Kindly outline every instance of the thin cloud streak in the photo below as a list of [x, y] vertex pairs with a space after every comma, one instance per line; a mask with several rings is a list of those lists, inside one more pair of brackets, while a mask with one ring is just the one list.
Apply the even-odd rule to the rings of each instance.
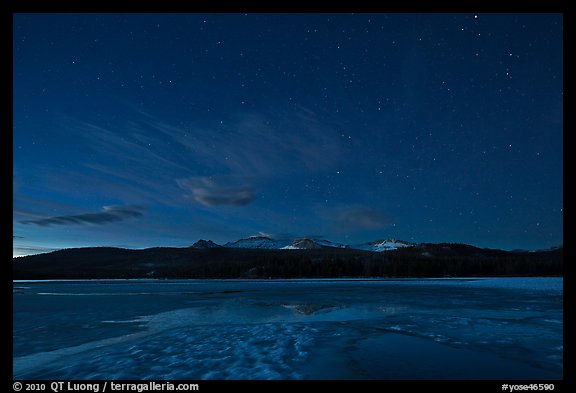
[[143, 216], [141, 209], [128, 206], [105, 206], [102, 213], [91, 213], [75, 215], [62, 216], [58, 216], [40, 219], [20, 221], [21, 224], [30, 225], [35, 225], [45, 227], [55, 225], [101, 225], [116, 222], [123, 221], [130, 218], [138, 218]]
[[363, 230], [364, 229], [379, 229], [389, 224], [389, 220], [382, 212], [377, 209], [369, 207], [349, 207], [338, 209], [335, 216], [335, 221], [340, 225], [346, 228]]

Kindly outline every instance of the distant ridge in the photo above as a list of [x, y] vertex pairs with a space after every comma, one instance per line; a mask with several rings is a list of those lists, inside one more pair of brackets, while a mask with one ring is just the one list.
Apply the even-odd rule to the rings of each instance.
[[[248, 242], [232, 243], [239, 247], [220, 247], [216, 243], [206, 240], [199, 241], [186, 248], [157, 247], [137, 250], [107, 247], [92, 247], [67, 249], [41, 254], [13, 258], [13, 279], [76, 279], [149, 278], [189, 279], [208, 278], [289, 278], [434, 277], [545, 276], [557, 276], [563, 273], [563, 247], [543, 251], [519, 252], [480, 248], [464, 244], [442, 243], [423, 243], [394, 248], [400, 245], [399, 241], [389, 242], [372, 242], [371, 246], [385, 248], [381, 251], [326, 246], [312, 239], [301, 239], [290, 242], [278, 242], [269, 238], [250, 238]], [[252, 248], [256, 246], [279, 247], [282, 243], [284, 248]]]

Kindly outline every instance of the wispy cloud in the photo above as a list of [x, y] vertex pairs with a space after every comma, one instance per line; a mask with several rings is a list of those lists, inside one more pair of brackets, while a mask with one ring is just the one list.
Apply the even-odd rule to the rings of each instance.
[[189, 193], [185, 196], [191, 200], [205, 206], [212, 207], [221, 205], [242, 206], [252, 203], [256, 198], [255, 192], [249, 184], [234, 185], [218, 183], [216, 179], [207, 177], [197, 177], [195, 178], [179, 179], [177, 182], [181, 188]]
[[162, 133], [164, 137], [185, 148], [195, 160], [218, 172], [225, 170], [230, 174], [246, 176], [266, 177], [291, 173], [302, 170], [318, 171], [332, 167], [342, 157], [338, 131], [335, 127], [322, 121], [310, 110], [301, 108], [285, 111], [269, 111], [265, 113], [243, 113], [235, 115], [213, 127], [194, 124], [184, 127], [176, 127], [151, 117], [146, 120], [148, 127]]
[[355, 204], [350, 205], [342, 205], [334, 207], [327, 207], [319, 210], [320, 216], [326, 223], [330, 225], [331, 231], [344, 232], [354, 231], [373, 230], [380, 229], [392, 223], [389, 217], [379, 209], [373, 207]]
[[[335, 126], [320, 119], [314, 112], [303, 107], [281, 111], [270, 110], [258, 113], [240, 113], [228, 116], [222, 123], [191, 122], [175, 125], [141, 112], [136, 113], [124, 122], [116, 122], [112, 127], [64, 117], [65, 123], [85, 138], [84, 144], [94, 153], [86, 156], [87, 160], [80, 163], [84, 171], [61, 177], [61, 171], [51, 180], [58, 189], [66, 189], [66, 179], [74, 179], [75, 184], [81, 183], [88, 189], [94, 188], [94, 192], [104, 189], [125, 200], [132, 194], [140, 203], [155, 202], [174, 206], [187, 199], [209, 207], [224, 205], [240, 206], [250, 204], [256, 197], [254, 188], [250, 185], [236, 184], [247, 178], [261, 183], [278, 176], [292, 175], [302, 171], [318, 172], [331, 168], [342, 158], [339, 134]], [[207, 174], [220, 180], [211, 184]], [[182, 189], [186, 191], [186, 195], [181, 194]]]
[[271, 239], [277, 240], [281, 240], [297, 238], [300, 237], [291, 233], [280, 233], [263, 231], [259, 231], [257, 234], [252, 236], [258, 236], [267, 237]]
[[376, 229], [384, 227], [389, 223], [389, 219], [380, 211], [377, 209], [369, 207], [350, 207], [338, 209], [336, 213], [335, 220], [343, 226], [352, 229]]
[[138, 207], [128, 206], [105, 206], [102, 213], [89, 213], [76, 215], [60, 216], [38, 219], [21, 221], [21, 224], [42, 226], [63, 225], [101, 225], [121, 221], [132, 218], [138, 218], [144, 215]]
[[332, 169], [343, 158], [340, 134], [336, 127], [304, 107], [285, 110], [268, 110], [255, 113], [238, 113], [224, 116], [223, 122], [206, 120], [172, 123], [142, 112], [126, 111], [126, 118], [105, 123], [62, 117], [62, 126], [78, 137], [78, 144], [86, 152], [70, 167], [47, 168], [39, 174], [41, 178], [33, 182], [28, 179], [35, 172], [22, 172], [20, 177], [27, 188], [15, 191], [16, 208], [22, 211], [15, 219], [18, 223], [40, 226], [95, 225], [136, 217], [117, 210], [87, 213], [77, 207], [52, 209], [45, 203], [24, 203], [24, 198], [33, 194], [35, 185], [41, 185], [42, 189], [75, 197], [88, 194], [111, 200], [147, 206], [168, 206], [172, 208], [187, 208], [191, 200], [198, 206], [212, 208], [223, 206], [252, 206], [257, 197], [257, 190], [276, 178]]

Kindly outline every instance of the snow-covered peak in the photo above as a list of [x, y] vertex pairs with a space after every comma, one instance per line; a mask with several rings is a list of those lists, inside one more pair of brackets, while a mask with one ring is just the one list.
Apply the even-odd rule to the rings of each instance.
[[349, 248], [369, 251], [380, 252], [399, 249], [399, 248], [410, 247], [414, 246], [416, 244], [400, 240], [392, 239], [387, 239], [385, 240], [378, 240], [366, 243], [355, 245], [348, 246]]
[[233, 242], [230, 242], [224, 245], [225, 247], [234, 248], [263, 249], [280, 249], [290, 244], [290, 240], [275, 240], [265, 236], [250, 236], [250, 237]]
[[346, 248], [346, 245], [344, 244], [331, 242], [331, 241], [323, 239], [315, 239], [314, 241], [318, 244], [325, 247], [342, 248]]
[[303, 239], [296, 239], [289, 245], [281, 248], [284, 249], [317, 249], [322, 248], [322, 245], [315, 241], [310, 239], [305, 238]]
[[394, 247], [398, 248], [414, 246], [414, 243], [407, 242], [407, 241], [392, 239], [388, 239], [384, 240], [378, 240], [368, 243], [376, 246], [387, 247]]

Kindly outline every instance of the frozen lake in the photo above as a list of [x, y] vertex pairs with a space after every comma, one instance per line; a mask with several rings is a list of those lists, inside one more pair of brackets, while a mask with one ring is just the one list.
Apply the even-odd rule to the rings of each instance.
[[221, 280], [161, 281], [104, 281], [14, 282], [13, 313], [13, 374], [15, 379], [297, 379], [538, 379], [562, 379], [563, 341], [562, 278], [477, 278], [426, 280], [282, 280], [248, 281]]

